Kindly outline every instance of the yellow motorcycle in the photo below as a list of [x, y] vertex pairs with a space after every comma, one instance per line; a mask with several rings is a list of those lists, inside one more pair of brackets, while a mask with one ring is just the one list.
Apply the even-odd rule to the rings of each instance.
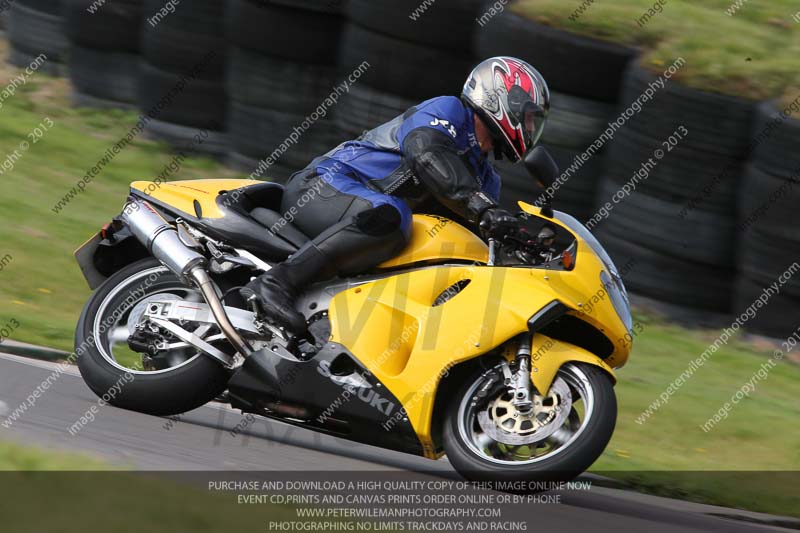
[[[531, 481], [571, 478], [587, 469], [603, 451], [613, 432], [616, 420], [615, 369], [624, 365], [631, 349], [631, 318], [627, 294], [617, 269], [598, 241], [573, 216], [520, 202], [520, 231], [487, 243], [457, 222], [436, 216], [415, 215], [411, 243], [397, 257], [358, 277], [330, 280], [308, 288], [296, 304], [309, 323], [307, 336], [297, 339], [264, 319], [241, 299], [237, 289], [298, 249], [308, 239], [279, 212], [283, 188], [278, 184], [245, 180], [203, 180], [168, 183], [134, 182], [123, 211], [75, 253], [93, 293], [77, 324], [76, 349], [81, 375], [92, 390], [118, 407], [161, 416], [189, 411], [223, 395], [234, 408], [339, 437], [434, 459], [446, 454], [457, 471], [470, 480]], [[536, 180], [548, 186], [559, 172], [543, 149], [535, 149], [524, 161]]]

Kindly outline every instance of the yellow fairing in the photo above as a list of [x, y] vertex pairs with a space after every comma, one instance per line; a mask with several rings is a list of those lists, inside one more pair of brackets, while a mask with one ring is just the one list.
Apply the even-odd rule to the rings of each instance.
[[471, 232], [462, 226], [446, 218], [424, 215], [414, 215], [413, 220], [411, 242], [399, 255], [382, 264], [378, 268], [390, 268], [422, 262], [447, 259], [472, 261], [478, 263], [486, 263], [488, 259], [488, 248], [486, 244]]
[[[439, 378], [453, 365], [480, 355], [526, 329], [526, 322], [530, 315], [523, 310], [548, 303], [546, 289], [522, 293], [514, 288], [522, 284], [541, 284], [530, 276], [527, 269], [512, 269], [471, 266], [446, 266], [423, 269], [370, 283], [339, 293], [333, 300], [329, 310], [333, 334], [332, 341], [343, 344], [400, 400], [428, 455], [434, 455], [430, 434], [431, 411]], [[438, 296], [457, 281], [472, 280], [464, 290], [442, 305], [432, 306]]]
[[[527, 330], [527, 321], [537, 311], [556, 298], [552, 277], [545, 279], [547, 272], [533, 269], [474, 266], [444, 266], [423, 269], [370, 283], [340, 293], [333, 299], [330, 309], [333, 340], [347, 347], [400, 401], [425, 450], [426, 455], [435, 456], [431, 433], [433, 402], [440, 378], [455, 365], [483, 354]], [[532, 378], [538, 390], [548, 390], [558, 368], [567, 361], [582, 361], [611, 370], [600, 358], [572, 345], [556, 342], [532, 364]], [[463, 290], [447, 302], [434, 306], [437, 296], [461, 280], [471, 280]]]
[[[582, 348], [539, 335], [535, 335], [531, 377], [538, 391], [547, 391], [561, 366], [571, 360], [600, 366], [613, 377], [613, 369], [622, 366], [627, 359], [631, 344], [625, 341], [627, 331], [608, 297], [592, 299], [603, 290], [599, 275], [604, 267], [593, 251], [578, 238], [578, 252], [574, 271], [561, 271], [532, 268], [493, 267], [478, 265], [429, 267], [368, 283], [339, 293], [333, 299], [329, 310], [332, 329], [332, 340], [346, 346], [401, 403], [428, 456], [436, 457], [431, 432], [435, 394], [441, 378], [455, 365], [487, 353], [528, 330], [527, 321], [550, 302], [558, 300], [570, 309], [569, 313], [576, 315], [602, 332], [613, 343], [613, 353], [604, 360]], [[437, 297], [458, 283], [462, 289], [448, 301], [437, 301]], [[547, 346], [546, 350], [536, 353], [541, 346]]]
[[[583, 320], [594, 326], [614, 344], [614, 352], [604, 360], [611, 368], [620, 368], [626, 363], [631, 349], [630, 335], [617, 313], [600, 280], [600, 274], [605, 268], [602, 262], [587, 244], [578, 236], [573, 233], [578, 243], [578, 251], [575, 261], [576, 265], [574, 271], [548, 271], [534, 270], [547, 278], [553, 290], [552, 296], [572, 309], [571, 314], [578, 316]], [[539, 216], [540, 209], [524, 202], [519, 202], [520, 207], [526, 212]], [[570, 229], [558, 220], [547, 218], [548, 222], [559, 226], [572, 233]]]
[[261, 182], [244, 179], [223, 179], [193, 180], [168, 183], [161, 183], [142, 181], [132, 183], [130, 187], [193, 217], [195, 213], [194, 200], [199, 203], [204, 218], [221, 218], [225, 216], [218, 206], [216, 200], [221, 191], [229, 191], [256, 184]]

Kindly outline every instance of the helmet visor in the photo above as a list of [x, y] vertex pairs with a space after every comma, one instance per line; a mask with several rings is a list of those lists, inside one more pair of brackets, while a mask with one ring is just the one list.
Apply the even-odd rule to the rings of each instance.
[[530, 150], [538, 141], [543, 132], [547, 113], [542, 107], [535, 103], [531, 95], [519, 86], [514, 86], [508, 94], [508, 107], [513, 126], [521, 128], [526, 148], [526, 150]]

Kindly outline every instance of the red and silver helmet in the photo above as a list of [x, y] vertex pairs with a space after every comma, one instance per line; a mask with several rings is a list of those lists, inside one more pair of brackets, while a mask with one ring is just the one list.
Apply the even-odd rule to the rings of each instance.
[[543, 132], [550, 106], [550, 93], [543, 76], [529, 64], [521, 60], [509, 57], [494, 57], [481, 62], [471, 73], [464, 87], [462, 95], [463, 100], [475, 110], [491, 131], [496, 144], [511, 161], [519, 161], [537, 143]]

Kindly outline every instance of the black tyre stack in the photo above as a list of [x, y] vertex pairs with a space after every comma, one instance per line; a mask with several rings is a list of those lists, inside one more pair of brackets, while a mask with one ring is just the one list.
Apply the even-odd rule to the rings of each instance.
[[[745, 172], [740, 198], [737, 230], [741, 236], [738, 260], [738, 273], [734, 311], [743, 311], [764, 293], [764, 289], [777, 282], [797, 260], [800, 265], [800, 217], [797, 206], [800, 202], [800, 153], [797, 149], [800, 144], [800, 120], [781, 116], [776, 106], [769, 101], [759, 106], [754, 128], [754, 155]], [[759, 309], [757, 315], [747, 324], [752, 330], [780, 338], [788, 338], [800, 325], [800, 272], [786, 275], [778, 293], [771, 295], [767, 305]]]
[[293, 173], [305, 167], [311, 160], [335, 147], [343, 140], [333, 122], [330, 96], [338, 82], [336, 63], [343, 20], [339, 3], [328, 0], [305, 0], [301, 2], [270, 0], [229, 0], [227, 17], [228, 39], [231, 44], [227, 84], [229, 99], [229, 114], [227, 126], [231, 144], [229, 158], [232, 165], [246, 172], [254, 172], [258, 177], [284, 181]]
[[9, 6], [8, 25], [7, 29], [11, 46], [9, 51], [8, 62], [15, 66], [24, 68], [32, 63], [41, 55], [46, 56], [46, 60], [38, 67], [38, 71], [60, 76], [65, 71], [64, 64], [68, 47], [68, 42], [63, 30], [63, 20], [61, 12], [61, 0], [16, 0]]
[[[151, 117], [146, 129], [148, 136], [166, 141], [179, 149], [220, 155], [225, 153], [227, 145], [223, 129], [225, 121], [226, 97], [224, 82], [226, 55], [226, 44], [224, 34], [224, 3], [217, 0], [200, 0], [166, 3], [162, 0], [144, 0], [141, 40], [143, 59], [140, 68], [138, 103], [141, 111]], [[195, 142], [199, 135], [204, 139], [202, 143]]]
[[88, 11], [96, 0], [63, 0], [64, 30], [70, 42], [69, 62], [69, 73], [73, 89], [73, 103], [78, 106], [101, 107], [135, 107], [138, 93], [140, 36], [142, 17], [143, 0], [116, 0], [99, 7], [93, 12]]
[[[599, 150], [584, 161], [576, 159], [600, 136], [614, 116], [615, 104], [619, 97], [621, 76], [627, 65], [635, 55], [635, 51], [618, 45], [578, 36], [525, 19], [508, 11], [484, 21], [477, 33], [477, 47], [481, 58], [503, 55], [515, 56], [532, 64], [545, 78], [551, 91], [551, 115], [541, 141], [550, 151], [563, 173], [574, 163], [578, 168], [566, 174], [564, 184], [555, 192], [554, 207], [585, 221], [592, 215], [599, 182], [602, 176], [604, 148]], [[531, 184], [530, 177], [521, 165], [510, 165], [506, 162], [499, 165], [504, 183], [503, 202], [510, 206], [518, 199], [532, 201], [540, 194]]]
[[340, 130], [349, 138], [357, 138], [363, 133], [401, 114], [411, 107], [429, 98], [445, 95], [457, 95], [475, 62], [475, 56], [471, 45], [473, 33], [477, 27], [475, 20], [480, 10], [480, 0], [438, 0], [425, 8], [419, 0], [350, 0], [347, 5], [348, 22], [340, 54], [340, 71], [344, 79], [361, 66], [365, 70], [336, 108], [335, 117]]
[[[653, 100], [643, 104], [642, 110], [617, 131], [610, 145], [598, 206], [611, 201], [614, 210], [593, 228], [617, 261], [624, 263], [633, 256], [637, 266], [628, 273], [626, 280], [632, 291], [675, 304], [723, 312], [730, 311], [735, 270], [736, 230], [736, 196], [745, 159], [749, 150], [753, 110], [752, 102], [690, 89], [673, 81], [657, 92]], [[658, 76], [633, 65], [625, 75], [622, 108], [635, 101]], [[633, 193], [623, 198], [618, 191], [640, 171]], [[645, 161], [653, 168], [641, 170]], [[612, 202], [615, 193], [620, 202]]]

